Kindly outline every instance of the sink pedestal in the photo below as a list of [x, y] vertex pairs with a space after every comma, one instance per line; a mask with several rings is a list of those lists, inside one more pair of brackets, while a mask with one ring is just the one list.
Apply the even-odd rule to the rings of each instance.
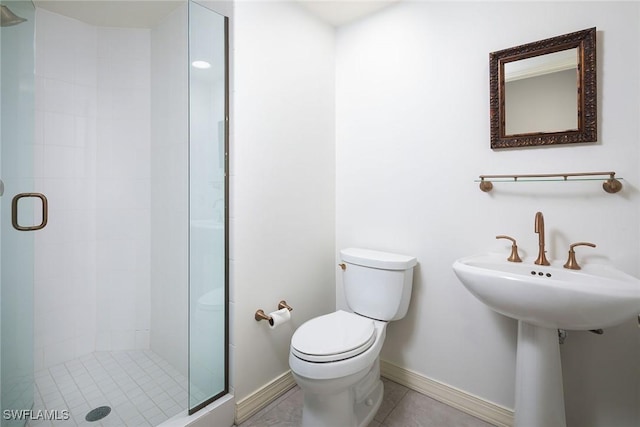
[[518, 321], [518, 331], [516, 371], [515, 408], [515, 427], [566, 427], [566, 423], [560, 353], [557, 329], [546, 328], [532, 325], [522, 321]]
[[588, 330], [615, 326], [637, 316], [640, 303], [640, 280], [610, 266], [602, 264], [588, 264], [581, 270], [564, 269], [562, 263], [557, 261], [545, 266], [524, 262], [510, 262], [504, 258], [504, 254], [481, 254], [456, 260], [453, 265], [454, 272], [466, 288], [480, 301], [496, 312], [519, 321], [516, 373], [515, 410], [515, 427], [566, 427], [561, 362], [557, 329], [576, 330]]

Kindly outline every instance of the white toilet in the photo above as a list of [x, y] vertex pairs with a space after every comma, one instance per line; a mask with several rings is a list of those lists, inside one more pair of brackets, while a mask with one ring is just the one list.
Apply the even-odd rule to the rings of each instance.
[[379, 356], [385, 338], [387, 322], [400, 319], [406, 315], [412, 290], [413, 268], [416, 264], [416, 257], [363, 249], [351, 248], [341, 250], [343, 282], [346, 301], [353, 313], [340, 310], [307, 321], [296, 330], [291, 341], [289, 362], [294, 378], [304, 393], [302, 427], [364, 427], [372, 420], [382, 401], [383, 385], [380, 379]]

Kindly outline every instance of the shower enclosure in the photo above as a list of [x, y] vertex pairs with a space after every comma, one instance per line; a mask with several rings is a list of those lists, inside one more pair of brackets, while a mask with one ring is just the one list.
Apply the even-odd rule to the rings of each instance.
[[[228, 19], [209, 8], [211, 1], [39, 2], [1, 0], [3, 19], [0, 28], [0, 204], [0, 426], [72, 425], [153, 426], [185, 413], [192, 414], [228, 392], [228, 376]], [[19, 19], [3, 18], [8, 10]]]

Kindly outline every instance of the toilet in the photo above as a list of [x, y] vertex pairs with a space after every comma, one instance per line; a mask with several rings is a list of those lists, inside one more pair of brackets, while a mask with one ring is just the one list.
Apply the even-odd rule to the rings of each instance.
[[412, 290], [413, 268], [417, 262], [415, 257], [358, 248], [348, 248], [340, 251], [342, 274], [345, 298], [351, 312], [341, 310], [314, 318], [301, 325], [292, 336], [289, 358], [289, 363], [294, 379], [304, 393], [302, 427], [363, 427], [371, 422], [382, 402], [383, 386], [380, 376], [379, 356], [386, 334], [387, 322], [401, 319], [406, 315]]

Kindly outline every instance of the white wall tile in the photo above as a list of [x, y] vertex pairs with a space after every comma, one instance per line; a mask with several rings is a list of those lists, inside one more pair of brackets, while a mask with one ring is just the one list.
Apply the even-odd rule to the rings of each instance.
[[77, 116], [95, 118], [97, 113], [97, 90], [95, 86], [89, 86], [74, 84], [72, 97], [73, 106], [73, 113]]
[[96, 346], [95, 351], [110, 351], [114, 348], [111, 343], [111, 331], [98, 329], [96, 336]]
[[[36, 347], [42, 351], [41, 362], [43, 366], [98, 349], [105, 350], [145, 345], [144, 332], [136, 342], [134, 328], [136, 323], [149, 328], [149, 274], [140, 272], [149, 270], [149, 228], [149, 89], [149, 30], [100, 29], [38, 8], [36, 46], [36, 98], [39, 121], [37, 127], [36, 176], [43, 176], [42, 187], [50, 200], [50, 224], [38, 237], [36, 247], [36, 312]], [[116, 187], [106, 179], [116, 176], [121, 180]], [[110, 137], [119, 133], [128, 137], [115, 141]], [[127, 94], [125, 88], [137, 87], [135, 95]], [[120, 70], [120, 75], [110, 76], [107, 71]], [[60, 341], [67, 343], [70, 350], [63, 350]], [[135, 191], [145, 192], [145, 197], [136, 197]], [[124, 119], [118, 123], [113, 120], [114, 114]], [[113, 146], [122, 147], [117, 153]], [[120, 126], [126, 120], [127, 127]]]
[[44, 145], [44, 173], [46, 177], [53, 178], [70, 178], [74, 177], [74, 171], [75, 151], [72, 147], [57, 145]]
[[125, 330], [111, 330], [111, 346], [113, 351], [133, 349], [135, 348], [135, 331], [132, 329]]
[[[107, 325], [103, 315], [98, 322], [98, 327], [104, 330], [111, 330], [111, 348], [141, 345], [146, 341], [140, 338], [136, 341], [135, 326], [148, 327], [150, 302], [149, 275], [137, 273], [150, 270], [149, 251], [149, 214], [148, 196], [140, 197], [135, 196], [149, 193], [149, 125], [150, 91], [148, 82], [149, 54], [140, 54], [141, 45], [149, 49], [149, 30], [106, 29], [100, 28], [98, 32], [98, 119], [97, 126], [99, 130], [97, 158], [97, 205], [100, 210], [97, 233], [99, 258], [98, 266], [109, 279], [100, 282], [99, 286], [107, 286], [107, 300], [99, 305], [98, 310], [109, 313]], [[146, 87], [141, 81], [146, 71], [147, 77]], [[131, 93], [128, 88], [140, 86]]]
[[[40, 145], [44, 144], [44, 118], [45, 114], [40, 108], [36, 107], [34, 118], [34, 145]], [[38, 168], [34, 166], [34, 169], [38, 169]], [[36, 84], [36, 91], [38, 86]]]
[[89, 333], [83, 334], [79, 334], [75, 339], [75, 349], [74, 358], [78, 358], [94, 352], [96, 346], [95, 342], [96, 338], [95, 330], [93, 330]]
[[64, 362], [74, 358], [75, 356], [75, 346], [74, 340], [67, 340], [63, 341], [60, 341], [49, 345], [44, 348], [44, 366], [48, 367], [56, 365]]
[[72, 83], [60, 80], [57, 80], [46, 77], [42, 79], [42, 86], [43, 92], [42, 96], [43, 102], [43, 111], [53, 112], [67, 114], [75, 114], [75, 107], [73, 103], [73, 94], [74, 86]]
[[[76, 147], [81, 147], [94, 152], [97, 142], [97, 119], [94, 117], [83, 117], [75, 116], [75, 130], [74, 139]], [[86, 178], [94, 178], [95, 173], [95, 160], [91, 163], [94, 164], [89, 170], [94, 173]], [[85, 151], [87, 154], [89, 151]]]
[[51, 146], [55, 145], [62, 146], [73, 146], [75, 141], [75, 129], [74, 116], [70, 114], [62, 114], [54, 112], [46, 112], [43, 114], [44, 118], [43, 130], [44, 134], [44, 144]]
[[78, 29], [78, 35], [75, 40], [75, 52], [76, 56], [74, 64], [74, 84], [81, 86], [97, 87], [97, 31], [96, 27], [90, 25], [86, 25]]
[[147, 329], [145, 330], [135, 330], [135, 341], [134, 348], [139, 349], [148, 349], [150, 346], [150, 342], [149, 338], [150, 338], [149, 330]]

